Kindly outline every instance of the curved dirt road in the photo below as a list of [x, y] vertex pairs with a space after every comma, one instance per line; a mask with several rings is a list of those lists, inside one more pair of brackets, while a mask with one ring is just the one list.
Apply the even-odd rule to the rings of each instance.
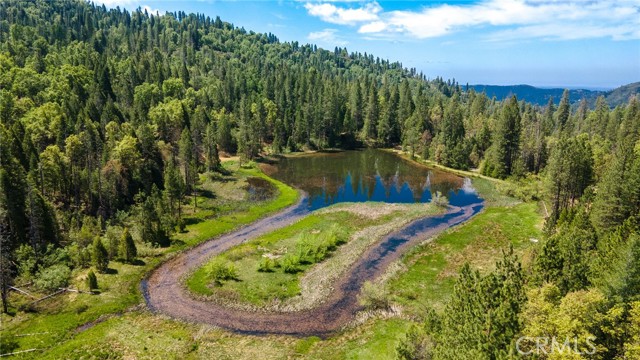
[[251, 312], [232, 309], [209, 302], [194, 299], [190, 296], [182, 283], [184, 276], [203, 264], [211, 257], [241, 243], [273, 230], [293, 223], [308, 213], [304, 196], [299, 202], [281, 212], [258, 221], [238, 230], [203, 243], [172, 258], [155, 270], [142, 284], [142, 291], [148, 305], [152, 311], [195, 323], [205, 323], [222, 327], [236, 332], [252, 334], [283, 334], [309, 336], [326, 336], [339, 329], [353, 319], [353, 315], [362, 308], [358, 305], [357, 296], [364, 282], [375, 278], [381, 274], [392, 261], [400, 257], [407, 249], [423, 240], [448, 228], [466, 221], [483, 208], [482, 201], [469, 205], [458, 207], [451, 206], [445, 214], [418, 219], [378, 241], [362, 255], [338, 281], [334, 286], [335, 291], [319, 306], [310, 310], [287, 313], [273, 313]]

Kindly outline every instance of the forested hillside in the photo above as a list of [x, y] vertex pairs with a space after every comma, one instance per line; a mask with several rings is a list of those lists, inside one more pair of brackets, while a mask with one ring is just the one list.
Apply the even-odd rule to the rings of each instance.
[[[547, 105], [552, 98], [556, 105], [560, 100], [564, 90], [559, 88], [540, 88], [527, 85], [473, 85], [468, 86], [478, 92], [483, 92], [490, 98], [496, 97], [498, 101], [514, 96], [531, 103], [542, 106]], [[599, 96], [604, 96], [608, 104], [612, 107], [626, 104], [630, 98], [640, 93], [640, 83], [637, 82], [629, 84], [607, 91], [580, 89], [569, 89], [569, 96], [570, 103], [575, 106], [579, 106], [580, 101], [586, 101], [590, 108], [594, 107]]]
[[[612, 109], [601, 95], [592, 110], [584, 103], [573, 111], [566, 90], [558, 105], [537, 106], [512, 97], [500, 102], [441, 78], [430, 79], [400, 64], [339, 48], [329, 51], [305, 44], [281, 42], [273, 35], [255, 33], [203, 15], [179, 13], [153, 16], [145, 12], [108, 9], [81, 1], [1, 1], [0, 5], [0, 228], [2, 301], [6, 312], [8, 287], [15, 282], [32, 282], [46, 290], [64, 286], [75, 269], [92, 267], [105, 272], [109, 261], [134, 261], [136, 242], [169, 246], [175, 233], [184, 227], [182, 208], [198, 186], [199, 174], [220, 171], [219, 153], [236, 154], [245, 162], [263, 155], [313, 149], [400, 146], [412, 156], [457, 169], [475, 169], [487, 176], [509, 180], [522, 198], [544, 200], [548, 210], [546, 234], [529, 268], [523, 270], [515, 259], [507, 258], [494, 274], [484, 278], [468, 269], [461, 275], [453, 301], [444, 315], [434, 315], [408, 336], [399, 354], [432, 353], [447, 359], [454, 347], [474, 358], [498, 358], [513, 349], [512, 335], [522, 333], [535, 337], [542, 329], [559, 332], [567, 328], [552, 322], [571, 317], [572, 303], [587, 303], [582, 323], [569, 331], [595, 333], [607, 358], [638, 353], [639, 335], [632, 325], [640, 323], [640, 238], [638, 234], [640, 203], [640, 107], [637, 97]], [[133, 219], [137, 229], [113, 232], [124, 219]], [[543, 184], [544, 193], [530, 191], [531, 184]]]

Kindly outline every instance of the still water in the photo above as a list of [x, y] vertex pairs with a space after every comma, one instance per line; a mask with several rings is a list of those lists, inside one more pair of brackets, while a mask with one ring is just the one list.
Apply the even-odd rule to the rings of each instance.
[[482, 202], [478, 196], [469, 179], [445, 172], [418, 165], [389, 152], [375, 149], [362, 150], [309, 154], [282, 158], [275, 164], [263, 165], [263, 170], [269, 175], [292, 186], [303, 189], [309, 196], [305, 203], [308, 210], [314, 210], [340, 202], [357, 202], [374, 201], [392, 203], [406, 203], [429, 202], [437, 191], [447, 197], [451, 205], [463, 206]]

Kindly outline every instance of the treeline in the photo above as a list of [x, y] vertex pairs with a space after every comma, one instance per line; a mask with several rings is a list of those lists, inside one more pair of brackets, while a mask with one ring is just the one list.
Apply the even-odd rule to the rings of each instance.
[[[542, 115], [540, 123], [544, 136], [545, 164], [540, 176], [544, 184], [543, 202], [549, 204], [544, 237], [539, 246], [535, 247], [530, 265], [524, 268], [512, 251], [508, 251], [492, 272], [483, 275], [466, 265], [462, 269], [450, 300], [440, 314], [430, 310], [409, 332], [397, 348], [398, 359], [507, 359], [525, 357], [544, 359], [640, 359], [640, 107], [637, 99], [632, 99], [625, 110], [618, 108], [611, 112], [601, 100], [594, 111], [587, 111], [582, 106], [572, 113], [564, 98], [556, 110], [550, 104]], [[494, 141], [486, 162], [499, 166], [483, 168], [493, 175], [509, 173], [509, 163], [513, 174], [526, 149], [526, 122], [511, 121], [517, 117], [516, 104], [513, 100], [503, 107], [495, 134], [505, 134]], [[508, 139], [517, 139], [518, 123], [520, 123], [521, 145], [512, 147]], [[516, 157], [512, 163], [507, 160], [515, 153]]]
[[[70, 268], [91, 266], [104, 270], [104, 260], [131, 259], [127, 247], [126, 224], [136, 223], [130, 234], [138, 241], [168, 246], [172, 233], [182, 227], [182, 204], [196, 190], [199, 173], [220, 170], [218, 153], [239, 154], [244, 161], [264, 154], [336, 147], [401, 146], [412, 154], [455, 168], [479, 168], [489, 176], [521, 178], [546, 172], [579, 171], [580, 177], [569, 176], [557, 185], [552, 211], [554, 220], [578, 203], [588, 187], [605, 175], [618, 148], [620, 132], [638, 126], [638, 101], [611, 110], [602, 97], [592, 111], [584, 103], [572, 110], [566, 92], [557, 108], [552, 103], [542, 108], [512, 99], [500, 103], [474, 91], [465, 91], [454, 81], [431, 79], [399, 64], [340, 48], [329, 51], [295, 42], [283, 44], [273, 34], [258, 34], [206, 16], [178, 12], [156, 17], [143, 11], [112, 10], [81, 1], [2, 1], [0, 5], [0, 204], [3, 290], [15, 279], [64, 279]], [[570, 160], [564, 158], [564, 147], [572, 149]], [[42, 281], [42, 287], [54, 287], [56, 281]]]

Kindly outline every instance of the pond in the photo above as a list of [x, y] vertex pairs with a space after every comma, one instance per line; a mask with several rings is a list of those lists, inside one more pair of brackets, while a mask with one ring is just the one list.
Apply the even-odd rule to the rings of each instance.
[[469, 179], [445, 172], [419, 165], [386, 151], [374, 149], [307, 154], [280, 158], [277, 163], [263, 165], [263, 171], [274, 178], [305, 191], [308, 195], [306, 206], [308, 210], [314, 210], [340, 202], [357, 202], [374, 201], [392, 203], [406, 203], [429, 202], [437, 192], [447, 197], [451, 205], [464, 206], [481, 202]]
[[270, 199], [276, 194], [276, 188], [268, 181], [264, 179], [257, 177], [250, 177], [246, 179], [247, 183], [245, 189], [247, 192], [247, 200], [253, 202], [258, 201], [262, 201]]

